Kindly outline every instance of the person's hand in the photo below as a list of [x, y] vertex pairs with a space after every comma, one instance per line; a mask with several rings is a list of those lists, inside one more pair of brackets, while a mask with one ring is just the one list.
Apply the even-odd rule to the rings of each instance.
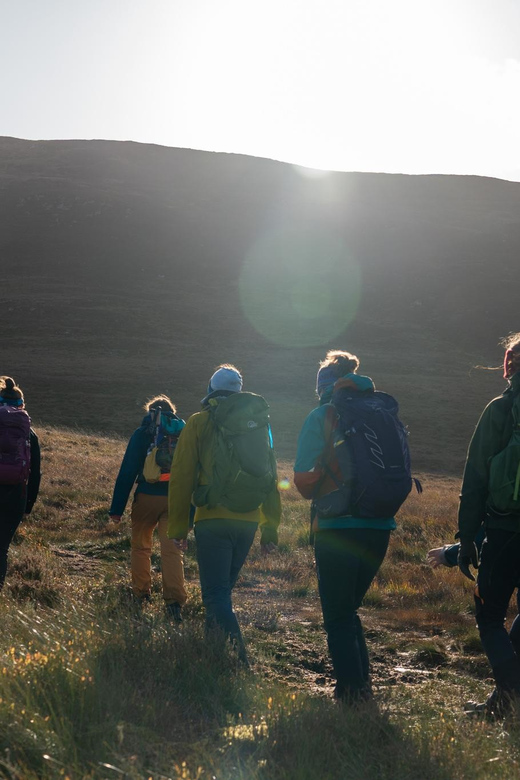
[[183, 552], [185, 552], [186, 551], [188, 546], [187, 539], [175, 539], [174, 537], [173, 541], [176, 547]]
[[430, 549], [427, 554], [426, 560], [429, 565], [434, 569], [447, 564], [444, 545], [443, 547]]
[[276, 551], [277, 547], [277, 546], [274, 542], [270, 542], [266, 544], [261, 544], [261, 553], [263, 556], [267, 556], [271, 554]]
[[117, 524], [118, 523], [121, 521], [122, 517], [121, 515], [116, 515], [112, 514], [108, 516], [110, 520], [111, 521]]
[[460, 548], [458, 556], [458, 566], [463, 575], [472, 581], [475, 581], [475, 577], [469, 568], [470, 563], [476, 570], [478, 567], [478, 553], [477, 548], [473, 539], [465, 538], [460, 538]]

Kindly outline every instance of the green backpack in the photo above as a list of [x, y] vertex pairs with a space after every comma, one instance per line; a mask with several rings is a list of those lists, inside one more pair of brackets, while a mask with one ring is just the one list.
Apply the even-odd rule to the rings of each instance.
[[489, 505], [500, 513], [520, 515], [520, 394], [517, 394], [513, 401], [512, 411], [513, 427], [511, 435], [505, 448], [490, 460], [489, 483]]
[[221, 505], [233, 512], [241, 513], [251, 512], [260, 506], [276, 486], [276, 464], [269, 421], [268, 404], [261, 396], [246, 392], [239, 392], [222, 399], [210, 401], [209, 412], [215, 428], [214, 447], [214, 464], [211, 484], [199, 486], [195, 491], [193, 499], [196, 506], [206, 506], [210, 508]]

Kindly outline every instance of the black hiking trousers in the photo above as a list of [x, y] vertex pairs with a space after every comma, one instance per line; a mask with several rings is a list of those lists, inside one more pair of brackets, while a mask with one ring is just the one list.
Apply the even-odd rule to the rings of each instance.
[[335, 697], [349, 701], [369, 698], [371, 694], [369, 664], [369, 659], [362, 626], [357, 611], [385, 556], [389, 543], [390, 531], [361, 528], [342, 528], [317, 531], [315, 538], [315, 551], [319, 590], [327, 639], [336, 680]]
[[520, 696], [520, 633], [517, 619], [509, 635], [505, 627], [506, 614], [511, 598], [520, 581], [520, 532], [488, 528], [482, 548], [475, 592], [476, 620], [483, 646], [490, 663], [498, 689]]
[[17, 529], [23, 517], [26, 508], [27, 498], [26, 487], [21, 485], [0, 485], [0, 590], [3, 586], [5, 581], [7, 569], [8, 550]]

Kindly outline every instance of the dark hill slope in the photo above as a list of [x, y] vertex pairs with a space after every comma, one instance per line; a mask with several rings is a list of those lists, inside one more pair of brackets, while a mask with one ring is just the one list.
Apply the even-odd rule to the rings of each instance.
[[326, 347], [343, 347], [360, 353], [363, 368], [383, 388], [399, 395], [403, 416], [410, 425], [417, 462], [423, 467], [459, 470], [467, 441], [484, 400], [503, 387], [499, 375], [470, 370], [477, 363], [498, 362], [497, 337], [520, 327], [516, 297], [520, 279], [520, 185], [497, 180], [467, 177], [335, 173], [321, 178], [308, 178], [291, 165], [255, 158], [105, 141], [32, 142], [3, 137], [0, 142], [2, 373], [13, 373], [25, 387], [34, 416], [47, 422], [128, 433], [139, 418], [138, 406], [147, 395], [162, 390], [172, 393], [184, 416], [195, 410], [213, 366], [224, 359], [236, 362], [245, 371], [248, 388], [264, 393], [271, 401], [276, 438], [281, 454], [291, 455], [301, 419], [313, 403], [314, 370]]

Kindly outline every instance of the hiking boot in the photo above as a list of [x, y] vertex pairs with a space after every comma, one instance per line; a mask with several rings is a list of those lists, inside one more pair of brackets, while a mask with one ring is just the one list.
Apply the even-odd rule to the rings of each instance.
[[238, 651], [238, 660], [243, 669], [249, 670], [252, 669], [246, 652], [244, 647], [244, 649]]
[[132, 591], [130, 591], [129, 598], [129, 608], [138, 613], [141, 611], [144, 605], [151, 603], [152, 599], [150, 594], [138, 595]]
[[337, 683], [335, 687], [333, 696], [335, 700], [344, 704], [351, 706], [360, 705], [375, 701], [370, 683], [359, 689], [349, 689]]
[[495, 688], [486, 701], [479, 703], [472, 701], [468, 701], [464, 706], [464, 713], [468, 716], [482, 719], [490, 721], [495, 721], [503, 719], [510, 713], [513, 708], [516, 697], [513, 695]]
[[152, 601], [151, 597], [148, 593], [143, 596], [139, 595], [130, 590], [125, 595], [126, 597], [122, 605], [134, 619], [140, 620], [145, 617], [145, 613], [147, 612], [144, 607]]
[[179, 623], [183, 622], [182, 612], [181, 607], [179, 603], [175, 602], [167, 605], [165, 609], [168, 617], [172, 618], [174, 622]]
[[242, 667], [249, 670], [251, 668], [246, 649], [245, 644], [242, 639], [241, 634], [240, 636], [230, 637], [231, 644], [237, 654], [238, 661]]

